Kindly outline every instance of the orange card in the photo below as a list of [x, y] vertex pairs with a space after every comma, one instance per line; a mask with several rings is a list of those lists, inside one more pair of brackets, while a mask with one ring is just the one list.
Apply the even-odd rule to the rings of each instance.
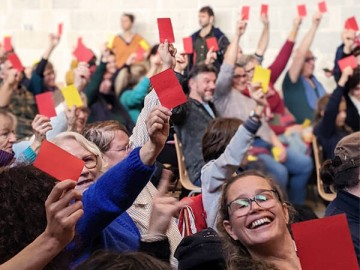
[[36, 159], [33, 165], [39, 169], [47, 173], [52, 176], [61, 181], [68, 179], [76, 181], [78, 180], [85, 164], [84, 161], [72, 155], [66, 151], [54, 144], [45, 140], [42, 144]]

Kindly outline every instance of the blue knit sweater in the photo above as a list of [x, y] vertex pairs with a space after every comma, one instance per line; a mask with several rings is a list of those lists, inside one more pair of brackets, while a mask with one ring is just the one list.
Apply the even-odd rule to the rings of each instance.
[[137, 250], [139, 245], [140, 238], [140, 234], [135, 224], [125, 211], [132, 205], [138, 195], [147, 183], [154, 169], [154, 166], [147, 166], [142, 163], [139, 153], [140, 148], [136, 148], [131, 152], [127, 158], [113, 167], [100, 177], [89, 189], [84, 192], [82, 201], [83, 203], [84, 215], [77, 224], [76, 229], [77, 236], [73, 242], [69, 244], [67, 249], [72, 251], [75, 257], [73, 261], [77, 264], [89, 256], [94, 251], [98, 249], [109, 249], [118, 251]]

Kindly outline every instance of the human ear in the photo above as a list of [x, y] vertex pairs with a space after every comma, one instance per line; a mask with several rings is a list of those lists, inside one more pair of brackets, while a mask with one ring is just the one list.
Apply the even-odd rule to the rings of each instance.
[[238, 237], [234, 234], [232, 226], [230, 222], [231, 221], [225, 220], [223, 221], [223, 225], [226, 231], [232, 239], [236, 241], [237, 239], [238, 241]]
[[289, 225], [289, 222], [290, 220], [288, 207], [286, 203], [284, 203], [282, 204], [285, 220], [287, 225], [288, 223]]

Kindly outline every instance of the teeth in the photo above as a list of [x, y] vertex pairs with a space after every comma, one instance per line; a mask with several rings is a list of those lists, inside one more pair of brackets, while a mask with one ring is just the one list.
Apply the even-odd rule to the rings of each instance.
[[251, 223], [251, 229], [252, 229], [259, 226], [264, 224], [265, 223], [269, 223], [272, 221], [268, 218], [260, 218], [262, 219], [255, 220], [255, 221]]

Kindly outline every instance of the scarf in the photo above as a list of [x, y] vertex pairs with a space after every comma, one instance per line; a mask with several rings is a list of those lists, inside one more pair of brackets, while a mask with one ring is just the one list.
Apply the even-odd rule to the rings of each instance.
[[314, 83], [315, 87], [315, 89], [313, 89], [309, 82], [306, 80], [304, 76], [301, 76], [301, 80], [304, 87], [307, 100], [309, 106], [314, 110], [316, 109], [317, 101], [318, 99], [326, 94], [326, 92], [324, 88], [320, 82], [313, 76], [310, 77], [311, 81]]
[[10, 164], [14, 158], [14, 152], [10, 153], [2, 150], [0, 150], [0, 167], [4, 167]]

